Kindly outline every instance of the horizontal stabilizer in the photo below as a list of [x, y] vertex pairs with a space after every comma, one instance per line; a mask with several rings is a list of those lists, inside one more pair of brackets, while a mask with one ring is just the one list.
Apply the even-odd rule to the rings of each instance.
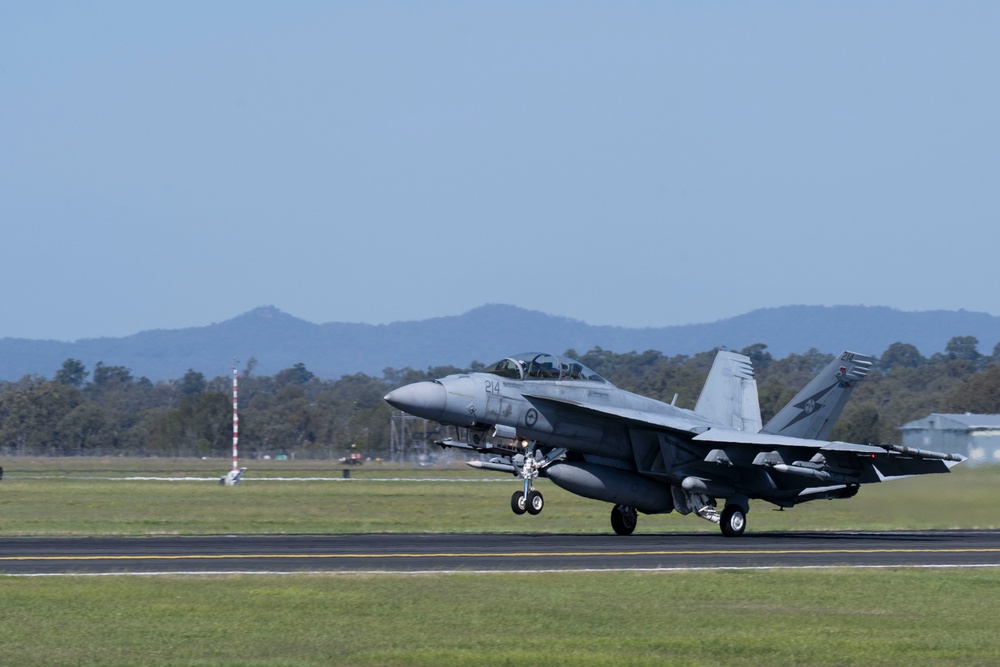
[[[912, 475], [949, 472], [950, 468], [966, 459], [960, 455], [889, 445], [871, 445], [842, 442], [821, 442], [808, 438], [799, 438], [761, 433], [754, 434], [721, 429], [713, 429], [693, 437], [693, 443], [702, 443], [711, 448], [704, 461], [724, 465], [762, 466], [780, 473], [813, 478], [824, 482], [847, 483], [866, 483]], [[727, 453], [739, 454], [737, 459]]]

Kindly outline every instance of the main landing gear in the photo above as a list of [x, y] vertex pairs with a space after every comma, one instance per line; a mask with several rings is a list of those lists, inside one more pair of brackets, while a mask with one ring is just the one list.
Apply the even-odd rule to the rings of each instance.
[[740, 536], [744, 533], [746, 526], [746, 514], [740, 506], [733, 504], [726, 506], [720, 516], [719, 523], [722, 534], [727, 537], [736, 537]]
[[[720, 515], [717, 511], [714, 515], [706, 516], [698, 515], [707, 520], [719, 523], [722, 534], [727, 537], [738, 537], [744, 533], [746, 526], [746, 514], [740, 505], [729, 504]], [[616, 534], [625, 536], [633, 533], [637, 524], [637, 512], [635, 508], [619, 504], [614, 506], [611, 512], [611, 524]]]
[[611, 524], [616, 534], [621, 535], [631, 535], [635, 530], [637, 523], [637, 510], [634, 508], [619, 504], [614, 506], [611, 513]]
[[744, 534], [747, 524], [747, 514], [749, 510], [748, 500], [746, 496], [732, 496], [726, 499], [727, 504], [720, 513], [716, 508], [716, 499], [704, 493], [694, 493], [674, 487], [674, 507], [681, 514], [693, 513], [704, 520], [717, 524], [725, 537], [738, 537]]

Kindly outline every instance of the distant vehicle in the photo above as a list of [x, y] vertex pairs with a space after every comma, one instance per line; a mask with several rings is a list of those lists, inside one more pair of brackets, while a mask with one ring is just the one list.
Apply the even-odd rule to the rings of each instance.
[[873, 365], [874, 357], [844, 351], [762, 427], [756, 382], [749, 357], [720, 350], [693, 411], [621, 390], [574, 359], [543, 353], [518, 354], [503, 359], [480, 371], [402, 386], [384, 397], [388, 404], [415, 416], [466, 429], [466, 440], [443, 439], [436, 444], [494, 455], [490, 460], [468, 462], [475, 468], [511, 473], [523, 480], [523, 489], [512, 494], [511, 508], [517, 514], [542, 512], [544, 500], [532, 481], [540, 476], [573, 493], [613, 504], [610, 521], [615, 532], [626, 536], [636, 529], [638, 513], [691, 513], [718, 524], [726, 537], [744, 534], [750, 499], [764, 500], [782, 508], [817, 499], [851, 498], [861, 485], [911, 475], [946, 472], [965, 457], [891, 445], [873, 445], [826, 441], [852, 390]]

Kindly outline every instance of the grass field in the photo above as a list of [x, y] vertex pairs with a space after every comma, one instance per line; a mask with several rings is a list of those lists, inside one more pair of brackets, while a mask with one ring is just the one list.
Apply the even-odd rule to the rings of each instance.
[[[0, 665], [310, 666], [315, 665], [872, 665], [1000, 665], [1000, 570], [844, 570], [450, 575], [291, 575], [0, 578]], [[328, 462], [251, 462], [246, 483], [224, 488], [214, 480], [229, 467], [225, 461], [142, 459], [6, 459], [0, 490], [0, 535], [119, 534], [304, 533], [469, 531], [609, 533], [608, 505], [574, 497], [542, 481], [547, 507], [538, 517], [512, 515], [507, 502], [518, 481], [457, 466], [440, 469], [373, 465], [351, 470], [352, 480], [342, 479], [342, 467]], [[749, 530], [995, 528], [1000, 468], [959, 468], [953, 473], [868, 486], [853, 500], [813, 502], [783, 513], [753, 502]], [[639, 532], [718, 530], [700, 519], [671, 515], [640, 518]], [[145, 476], [175, 481], [125, 479]]]
[[[509, 475], [476, 471], [461, 464], [440, 468], [369, 465], [351, 470], [351, 479], [343, 480], [343, 467], [331, 462], [251, 461], [245, 482], [235, 487], [220, 487], [216, 478], [227, 470], [227, 461], [148, 459], [6, 459], [6, 474], [0, 485], [0, 535], [294, 533], [417, 532], [610, 532], [609, 505], [572, 495], [541, 479], [538, 486], [546, 496], [546, 508], [540, 516], [516, 516], [509, 510], [509, 497], [521, 484]], [[748, 530], [847, 530], [996, 528], [1000, 523], [995, 507], [1000, 495], [1000, 467], [958, 467], [950, 474], [925, 476], [863, 487], [857, 497], [848, 500], [814, 501], [780, 513], [764, 502], [752, 502]], [[638, 532], [717, 531], [717, 527], [692, 516], [669, 515], [641, 516]], [[133, 477], [156, 477], [160, 480], [137, 480]], [[203, 478], [186, 482], [185, 477]]]
[[18, 579], [0, 577], [0, 665], [198, 666], [427, 665], [521, 665], [844, 666], [859, 665], [983, 666], [1000, 664], [1000, 640], [996, 634], [1000, 573], [994, 570], [950, 571], [830, 571], [473, 575], [419, 576], [350, 576], [130, 577]]

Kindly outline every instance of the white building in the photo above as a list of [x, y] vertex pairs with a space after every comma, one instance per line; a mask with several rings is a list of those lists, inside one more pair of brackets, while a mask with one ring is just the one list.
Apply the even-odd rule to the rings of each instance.
[[1000, 415], [967, 414], [932, 414], [925, 418], [904, 424], [901, 428], [903, 446], [913, 447], [948, 453], [955, 453], [968, 457], [968, 464], [1000, 464]]

